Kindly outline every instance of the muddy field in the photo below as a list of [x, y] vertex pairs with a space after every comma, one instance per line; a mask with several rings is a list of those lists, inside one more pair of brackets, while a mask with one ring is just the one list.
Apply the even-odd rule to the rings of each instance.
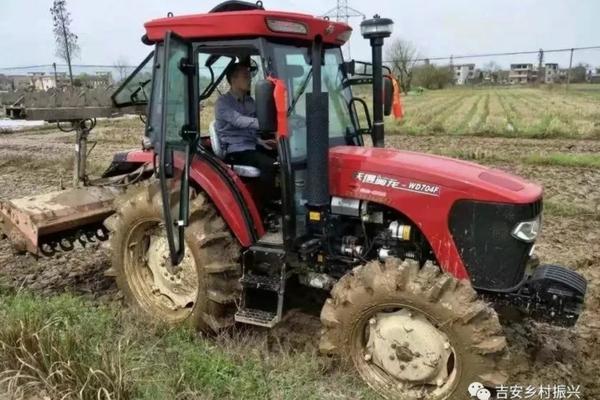
[[[535, 250], [542, 262], [563, 264], [583, 274], [589, 281], [585, 312], [575, 328], [569, 330], [527, 322], [508, 325], [506, 331], [514, 363], [509, 384], [532, 385], [548, 385], [565, 384], [580, 385], [584, 399], [600, 399], [600, 317], [598, 313], [600, 306], [600, 170], [592, 167], [573, 167], [561, 165], [541, 165], [523, 161], [533, 154], [561, 153], [579, 155], [600, 153], [600, 141], [584, 139], [535, 139], [475, 137], [448, 135], [387, 135], [387, 145], [404, 149], [453, 155], [490, 165], [521, 175], [545, 186], [547, 204], [542, 236]], [[10, 285], [49, 295], [65, 291], [73, 292], [96, 302], [117, 302], [121, 299], [113, 281], [102, 274], [109, 266], [109, 251], [103, 243], [97, 243], [49, 258], [37, 259], [29, 255], [14, 255], [7, 239], [0, 241], [0, 279]], [[74, 135], [49, 128], [0, 135], [0, 199], [19, 197], [55, 190], [70, 185]], [[143, 131], [141, 123], [134, 118], [112, 121], [101, 121], [90, 138], [99, 142], [91, 156], [90, 173], [97, 174], [108, 165], [112, 154], [116, 151], [137, 147]], [[272, 335], [286, 340], [304, 352], [315, 348], [318, 329], [316, 316], [295, 314]]]

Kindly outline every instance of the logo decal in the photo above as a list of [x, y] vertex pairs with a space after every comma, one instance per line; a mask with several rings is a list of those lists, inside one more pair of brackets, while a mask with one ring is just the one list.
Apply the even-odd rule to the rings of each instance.
[[354, 178], [360, 182], [367, 184], [376, 185], [382, 187], [412, 192], [432, 196], [439, 197], [441, 191], [440, 186], [407, 180], [388, 177], [377, 174], [373, 174], [364, 172], [356, 172]]

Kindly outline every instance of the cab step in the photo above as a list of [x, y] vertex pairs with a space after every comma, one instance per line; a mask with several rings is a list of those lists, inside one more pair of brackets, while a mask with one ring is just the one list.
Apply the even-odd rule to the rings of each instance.
[[250, 247], [245, 253], [243, 259], [243, 274], [239, 281], [242, 287], [242, 296], [239, 308], [235, 315], [235, 321], [258, 326], [272, 328], [282, 319], [284, 301], [285, 287], [288, 276], [284, 259], [286, 253], [282, 248], [267, 246], [263, 244]]
[[281, 287], [281, 277], [275, 277], [259, 275], [249, 274], [244, 274], [240, 280], [240, 282], [244, 288], [264, 290], [278, 292]]
[[235, 321], [237, 322], [249, 324], [269, 328], [273, 328], [281, 320], [281, 316], [274, 312], [270, 312], [262, 310], [249, 308], [245, 308], [237, 311], [235, 315]]

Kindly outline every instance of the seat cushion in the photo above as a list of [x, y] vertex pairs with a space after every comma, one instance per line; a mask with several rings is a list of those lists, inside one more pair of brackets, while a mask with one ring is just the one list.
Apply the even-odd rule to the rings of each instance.
[[[220, 139], [216, 131], [215, 126], [215, 121], [213, 120], [209, 126], [209, 131], [212, 149], [216, 156], [223, 159], [225, 154], [224, 153], [221, 146]], [[237, 175], [243, 177], [247, 177], [251, 178], [260, 176], [260, 171], [257, 167], [242, 165], [231, 165], [232, 168]]]
[[232, 168], [237, 175], [243, 177], [259, 177], [260, 175], [260, 170], [257, 168], [252, 166], [240, 165], [231, 165]]

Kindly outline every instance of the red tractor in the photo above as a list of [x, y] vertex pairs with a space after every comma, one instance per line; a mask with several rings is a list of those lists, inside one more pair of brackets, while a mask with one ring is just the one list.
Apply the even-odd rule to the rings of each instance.
[[[343, 62], [341, 47], [352, 33], [349, 25], [307, 15], [265, 10], [262, 5], [229, 0], [205, 14], [156, 19], [146, 23], [142, 42], [155, 48], [145, 63], [152, 66], [152, 75], [143, 74], [141, 65], [113, 96], [116, 107], [148, 104], [144, 149], [117, 154], [104, 178], [135, 174], [134, 184], [115, 199], [114, 214], [106, 220], [113, 254], [111, 270], [127, 300], [152, 316], [173, 323], [191, 323], [203, 331], [216, 332], [237, 322], [273, 328], [287, 311], [288, 289], [308, 286], [323, 291], [321, 351], [350, 360], [364, 380], [384, 397], [408, 399], [453, 399], [465, 397], [473, 381], [492, 387], [505, 381], [506, 341], [494, 306], [515, 309], [531, 317], [570, 327], [578, 319], [587, 286], [583, 277], [558, 265], [536, 265], [533, 248], [541, 227], [542, 188], [520, 178], [489, 168], [448, 158], [384, 148], [384, 115], [389, 115], [398, 95], [392, 78], [381, 61], [383, 39], [391, 34], [392, 20], [376, 17], [361, 24], [362, 34], [372, 43], [373, 63]], [[228, 66], [245, 59], [256, 75], [253, 89], [261, 135], [277, 139], [278, 190], [271, 195], [278, 207], [267, 210], [253, 199], [258, 169], [225, 163], [218, 136], [212, 127], [201, 133], [200, 115], [210, 96], [220, 91]], [[373, 123], [364, 100], [353, 96], [352, 84], [373, 84]], [[274, 216], [281, 222], [267, 229], [263, 221]], [[370, 134], [374, 147], [364, 147], [363, 137]]]

